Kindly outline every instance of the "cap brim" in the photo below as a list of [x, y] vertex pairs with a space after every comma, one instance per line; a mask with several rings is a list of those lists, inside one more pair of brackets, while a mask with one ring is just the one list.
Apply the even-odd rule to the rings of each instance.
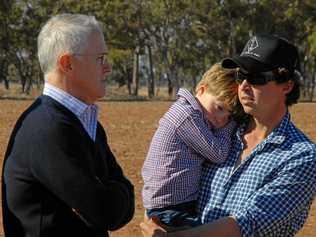
[[222, 62], [221, 64], [223, 68], [231, 69], [239, 67], [240, 68], [248, 73], [256, 73], [269, 71], [273, 69], [275, 69], [270, 65], [263, 64], [262, 62], [261, 62], [250, 57], [240, 56], [235, 56], [237, 57], [229, 58], [225, 58]]

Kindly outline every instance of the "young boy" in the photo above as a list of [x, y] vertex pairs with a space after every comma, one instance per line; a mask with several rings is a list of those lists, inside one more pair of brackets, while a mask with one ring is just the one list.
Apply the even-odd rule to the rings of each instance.
[[147, 156], [142, 169], [142, 175], [144, 182], [144, 186], [142, 192], [144, 206], [148, 217], [157, 216], [162, 223], [172, 227], [189, 226], [196, 226], [200, 224], [199, 220], [196, 216], [196, 204], [199, 188], [200, 175], [203, 161], [207, 161], [219, 163], [224, 161], [228, 154], [230, 147], [230, 138], [235, 125], [231, 118], [233, 114], [242, 114], [242, 110], [238, 103], [237, 90], [237, 85], [235, 81], [235, 70], [230, 70], [221, 68], [220, 64], [215, 64], [205, 73], [196, 88], [196, 94], [195, 98], [187, 89], [180, 89], [178, 93], [178, 99], [169, 109], [159, 122], [159, 126], [153, 137]]

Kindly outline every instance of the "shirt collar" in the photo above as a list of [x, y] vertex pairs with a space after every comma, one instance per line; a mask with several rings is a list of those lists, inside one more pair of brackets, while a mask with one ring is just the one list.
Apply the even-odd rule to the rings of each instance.
[[191, 106], [192, 106], [194, 110], [198, 110], [202, 112], [203, 115], [203, 112], [201, 106], [196, 99], [187, 89], [181, 88], [180, 88], [177, 94], [178, 97], [182, 97], [186, 99]]
[[[286, 133], [290, 120], [290, 113], [287, 111], [286, 113], [279, 124], [267, 137], [263, 142], [264, 144], [266, 143], [270, 143], [279, 144], [283, 143], [286, 138]], [[239, 140], [243, 140], [241, 138], [244, 133], [245, 133], [248, 124], [244, 124], [240, 126], [237, 132], [237, 137], [238, 135]]]
[[272, 143], [279, 144], [283, 143], [283, 142], [286, 138], [287, 130], [290, 120], [290, 113], [287, 111], [280, 123], [279, 126], [278, 126], [269, 134], [267, 138], [267, 142]]
[[81, 101], [65, 91], [52, 85], [47, 82], [45, 82], [44, 87], [43, 94], [48, 96], [52, 98], [64, 106], [72, 112], [79, 118], [83, 116], [83, 114], [91, 110], [95, 110], [97, 113], [98, 109], [98, 108], [96, 104], [89, 105]]

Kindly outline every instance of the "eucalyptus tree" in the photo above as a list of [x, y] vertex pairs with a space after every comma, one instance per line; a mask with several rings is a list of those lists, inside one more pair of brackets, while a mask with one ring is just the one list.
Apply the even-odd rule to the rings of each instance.
[[0, 57], [5, 56], [5, 60], [9, 61], [9, 64], [14, 65], [18, 75], [21, 86], [21, 92], [25, 93], [29, 93], [35, 79], [38, 85], [42, 79], [42, 75], [40, 73], [39, 65], [37, 59], [37, 34], [42, 23], [52, 14], [58, 11], [59, 6], [58, 1], [54, 3], [50, 1], [37, 1], [33, 0], [25, 1], [20, 1], [7, 1], [6, 8], [1, 8], [1, 16], [4, 16], [4, 26], [0, 32], [5, 32], [3, 40], [1, 41], [3, 52]]
[[10, 27], [9, 25], [12, 19], [12, 15], [10, 14], [12, 11], [12, 3], [13, 2], [4, 0], [0, 2], [0, 82], [3, 81], [6, 89], [9, 89], [8, 70], [9, 65], [10, 61], [10, 48], [11, 44], [10, 35]]

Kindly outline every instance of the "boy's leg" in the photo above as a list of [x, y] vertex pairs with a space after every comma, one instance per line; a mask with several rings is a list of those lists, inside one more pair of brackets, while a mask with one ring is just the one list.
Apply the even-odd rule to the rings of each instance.
[[171, 206], [161, 208], [146, 210], [146, 213], [149, 218], [154, 216], [158, 217], [161, 222], [166, 225], [170, 227], [182, 227], [186, 226], [191, 227], [197, 226], [201, 224], [200, 219], [197, 217], [195, 209], [196, 207], [195, 201], [193, 202], [189, 202]]

